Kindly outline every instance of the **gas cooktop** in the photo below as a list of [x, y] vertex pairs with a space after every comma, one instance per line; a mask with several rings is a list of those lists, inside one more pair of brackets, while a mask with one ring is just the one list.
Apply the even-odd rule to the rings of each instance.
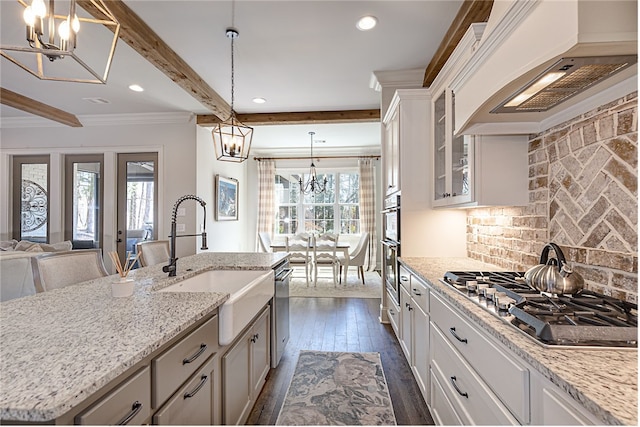
[[586, 290], [574, 296], [567, 295], [559, 296], [542, 293], [528, 286], [522, 272], [475, 272], [471, 271], [459, 272], [454, 271], [445, 273], [443, 281], [486, 310], [499, 317], [544, 346], [574, 348], [607, 348], [611, 347], [637, 349], [637, 305]]

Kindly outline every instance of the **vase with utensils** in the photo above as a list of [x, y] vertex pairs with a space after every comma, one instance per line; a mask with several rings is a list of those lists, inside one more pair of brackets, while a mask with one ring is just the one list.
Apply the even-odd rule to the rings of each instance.
[[129, 273], [138, 260], [140, 253], [138, 253], [135, 257], [131, 258], [131, 252], [128, 252], [124, 266], [120, 261], [117, 252], [111, 251], [109, 255], [119, 275], [119, 279], [111, 283], [111, 291], [113, 297], [128, 297], [133, 294], [134, 286], [134, 280], [127, 277]]

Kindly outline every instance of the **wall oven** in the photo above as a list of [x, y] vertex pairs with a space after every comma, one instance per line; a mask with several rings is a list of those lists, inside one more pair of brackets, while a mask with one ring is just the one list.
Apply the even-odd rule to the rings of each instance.
[[385, 208], [382, 212], [383, 219], [384, 237], [382, 241], [382, 280], [397, 304], [399, 304], [399, 291], [397, 271], [398, 271], [398, 258], [400, 255], [400, 195], [395, 195], [385, 199]]

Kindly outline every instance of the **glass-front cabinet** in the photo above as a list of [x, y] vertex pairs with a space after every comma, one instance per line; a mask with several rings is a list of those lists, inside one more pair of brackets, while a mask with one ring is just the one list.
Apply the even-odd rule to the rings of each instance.
[[473, 164], [473, 157], [472, 136], [453, 136], [455, 104], [455, 94], [449, 89], [445, 89], [434, 101], [433, 109], [434, 148], [434, 182], [433, 194], [434, 206], [446, 206], [469, 202], [472, 197], [471, 175]]

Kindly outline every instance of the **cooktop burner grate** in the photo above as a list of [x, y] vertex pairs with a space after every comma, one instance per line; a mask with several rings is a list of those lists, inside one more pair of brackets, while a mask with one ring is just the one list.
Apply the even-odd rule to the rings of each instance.
[[494, 314], [542, 344], [552, 346], [583, 347], [624, 347], [637, 348], [637, 305], [587, 290], [573, 296], [567, 295], [559, 296], [542, 293], [528, 286], [524, 279], [524, 272], [464, 272], [454, 271], [445, 273], [443, 281], [451, 286], [484, 309]]

